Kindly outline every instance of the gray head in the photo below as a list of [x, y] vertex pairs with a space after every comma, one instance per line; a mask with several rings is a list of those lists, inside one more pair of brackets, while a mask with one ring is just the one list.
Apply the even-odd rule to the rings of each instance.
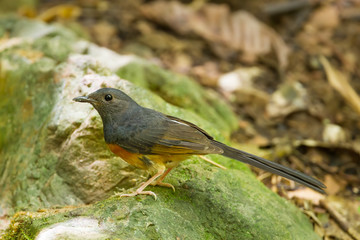
[[121, 91], [113, 88], [102, 88], [86, 96], [82, 96], [72, 99], [77, 102], [84, 102], [92, 104], [99, 113], [103, 119], [107, 117], [107, 115], [112, 114], [117, 114], [128, 108], [129, 106], [134, 104], [136, 105], [138, 104], [127, 95]]

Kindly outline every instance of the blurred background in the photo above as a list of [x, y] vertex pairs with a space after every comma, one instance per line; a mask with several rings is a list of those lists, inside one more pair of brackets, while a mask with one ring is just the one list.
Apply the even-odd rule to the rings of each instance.
[[[260, 180], [280, 195], [295, 202], [314, 221], [316, 231], [326, 239], [360, 239], [360, 97], [360, 70], [359, 66], [360, 50], [360, 0], [332, 0], [327, 1], [311, 0], [251, 0], [246, 1], [226, 0], [161, 1], [129, 0], [84, 0], [62, 1], [38, 0], [4, 1], [0, 1], [0, 15], [12, 14], [49, 23], [62, 24], [90, 41], [119, 53], [137, 55], [171, 71], [191, 77], [204, 87], [216, 91], [231, 105], [239, 120], [237, 129], [230, 138], [240, 147], [245, 145], [256, 146], [258, 152], [268, 158], [318, 178], [326, 184], [328, 196], [321, 195], [309, 189], [299, 188], [285, 179], [257, 169], [253, 169]], [[10, 38], [5, 34], [0, 37], [0, 46]]]

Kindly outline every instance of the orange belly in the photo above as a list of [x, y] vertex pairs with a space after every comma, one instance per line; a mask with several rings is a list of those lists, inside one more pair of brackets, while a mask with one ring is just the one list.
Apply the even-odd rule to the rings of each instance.
[[132, 165], [138, 168], [144, 169], [157, 168], [161, 166], [170, 167], [175, 167], [180, 161], [184, 160], [190, 156], [184, 155], [167, 155], [169, 154], [163, 155], [147, 155], [135, 153], [132, 153], [119, 146], [115, 144], [108, 144], [109, 147], [112, 152], [123, 159], [125, 161], [131, 165]]

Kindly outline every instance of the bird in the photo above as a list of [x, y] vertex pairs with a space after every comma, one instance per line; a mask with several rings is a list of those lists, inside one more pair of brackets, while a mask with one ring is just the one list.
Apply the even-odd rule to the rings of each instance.
[[146, 195], [152, 195], [156, 200], [156, 193], [144, 190], [147, 186], [152, 185], [174, 188], [172, 185], [163, 181], [167, 174], [182, 161], [187, 159], [193, 155], [197, 155], [218, 154], [253, 166], [294, 181], [310, 188], [316, 191], [324, 194], [326, 186], [318, 180], [303, 173], [280, 164], [229, 146], [216, 140], [204, 130], [191, 122], [172, 116], [167, 115], [152, 109], [143, 107], [122, 91], [114, 88], [101, 88], [85, 96], [80, 96], [72, 99], [77, 102], [89, 103], [96, 109], [102, 119], [104, 138], [106, 143], [111, 151], [129, 164], [141, 169], [147, 170], [154, 173], [148, 180], [143, 183], [134, 192], [120, 195], [122, 197], [130, 197], [143, 194]]

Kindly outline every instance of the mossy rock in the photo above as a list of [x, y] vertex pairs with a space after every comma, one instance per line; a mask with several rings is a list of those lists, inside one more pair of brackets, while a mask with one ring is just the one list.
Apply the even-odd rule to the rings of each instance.
[[[77, 43], [64, 41], [70, 35], [61, 32], [63, 28], [55, 28], [45, 34], [28, 39], [0, 53], [2, 66], [0, 104], [0, 140], [0, 212], [14, 213], [23, 210], [15, 215], [10, 226], [3, 234], [2, 239], [51, 239], [45, 236], [60, 236], [56, 239], [173, 239], [178, 237], [182, 239], [318, 239], [309, 220], [292, 204], [281, 198], [263, 186], [243, 164], [220, 156], [208, 156], [213, 160], [232, 168], [228, 170], [219, 169], [195, 157], [185, 161], [165, 179], [176, 187], [176, 191], [159, 187], [148, 188], [158, 194], [156, 202], [150, 195], [123, 199], [113, 195], [114, 191], [128, 191], [148, 176], [145, 172], [134, 169], [109, 151], [102, 137], [102, 122], [96, 111], [89, 105], [72, 102], [73, 97], [87, 94], [101, 87], [116, 87], [127, 93], [140, 104], [190, 121], [205, 129], [218, 140], [226, 141], [219, 131], [220, 125], [204, 115], [200, 116], [195, 113], [168, 103], [154, 93], [120, 78], [90, 55], [70, 54]], [[49, 37], [59, 37], [58, 44], [70, 44], [58, 49], [69, 49], [58, 55], [53, 48], [50, 52], [46, 42]], [[184, 89], [201, 89], [184, 80], [187, 87], [178, 92], [180, 99], [183, 94], [190, 95]], [[226, 118], [215, 109], [212, 115], [221, 121]], [[195, 97], [201, 102], [207, 91], [199, 90], [200, 95]], [[11, 31], [11, 24], [21, 24], [13, 20], [3, 32]], [[225, 128], [228, 132], [232, 127], [230, 120]], [[181, 83], [167, 83], [174, 88]], [[205, 107], [212, 110], [211, 105], [204, 101]], [[54, 234], [53, 229], [63, 231], [58, 235]], [[42, 24], [29, 21], [28, 26]], [[98, 47], [97, 52], [109, 51]], [[174, 76], [163, 72], [161, 76]], [[17, 31], [18, 35], [24, 36], [22, 31]], [[155, 72], [152, 78], [160, 75]], [[88, 44], [92, 49], [97, 46]], [[14, 38], [15, 32], [10, 32]]]
[[[24, 214], [22, 219], [17, 216], [16, 220], [23, 225], [22, 231], [9, 229], [7, 234], [18, 239], [26, 239], [24, 234], [31, 239], [42, 229], [39, 240], [47, 239], [50, 235], [59, 234], [59, 239], [91, 239], [94, 238], [84, 238], [83, 234], [76, 234], [84, 220], [93, 221], [92, 225], [88, 226], [90, 232], [97, 228], [96, 233], [101, 237], [96, 239], [232, 239], [320, 239], [312, 230], [312, 226], [306, 217], [295, 206], [271, 192], [260, 183], [247, 171], [243, 172], [238, 170], [221, 170], [196, 160], [185, 162], [169, 176], [168, 181], [176, 186], [176, 191], [159, 187], [148, 188], [158, 194], [157, 200], [150, 196], [140, 196], [132, 198], [122, 198], [114, 196], [87, 207], [81, 207], [58, 213], [54, 209], [39, 215]], [[69, 221], [74, 226], [68, 229]]]

